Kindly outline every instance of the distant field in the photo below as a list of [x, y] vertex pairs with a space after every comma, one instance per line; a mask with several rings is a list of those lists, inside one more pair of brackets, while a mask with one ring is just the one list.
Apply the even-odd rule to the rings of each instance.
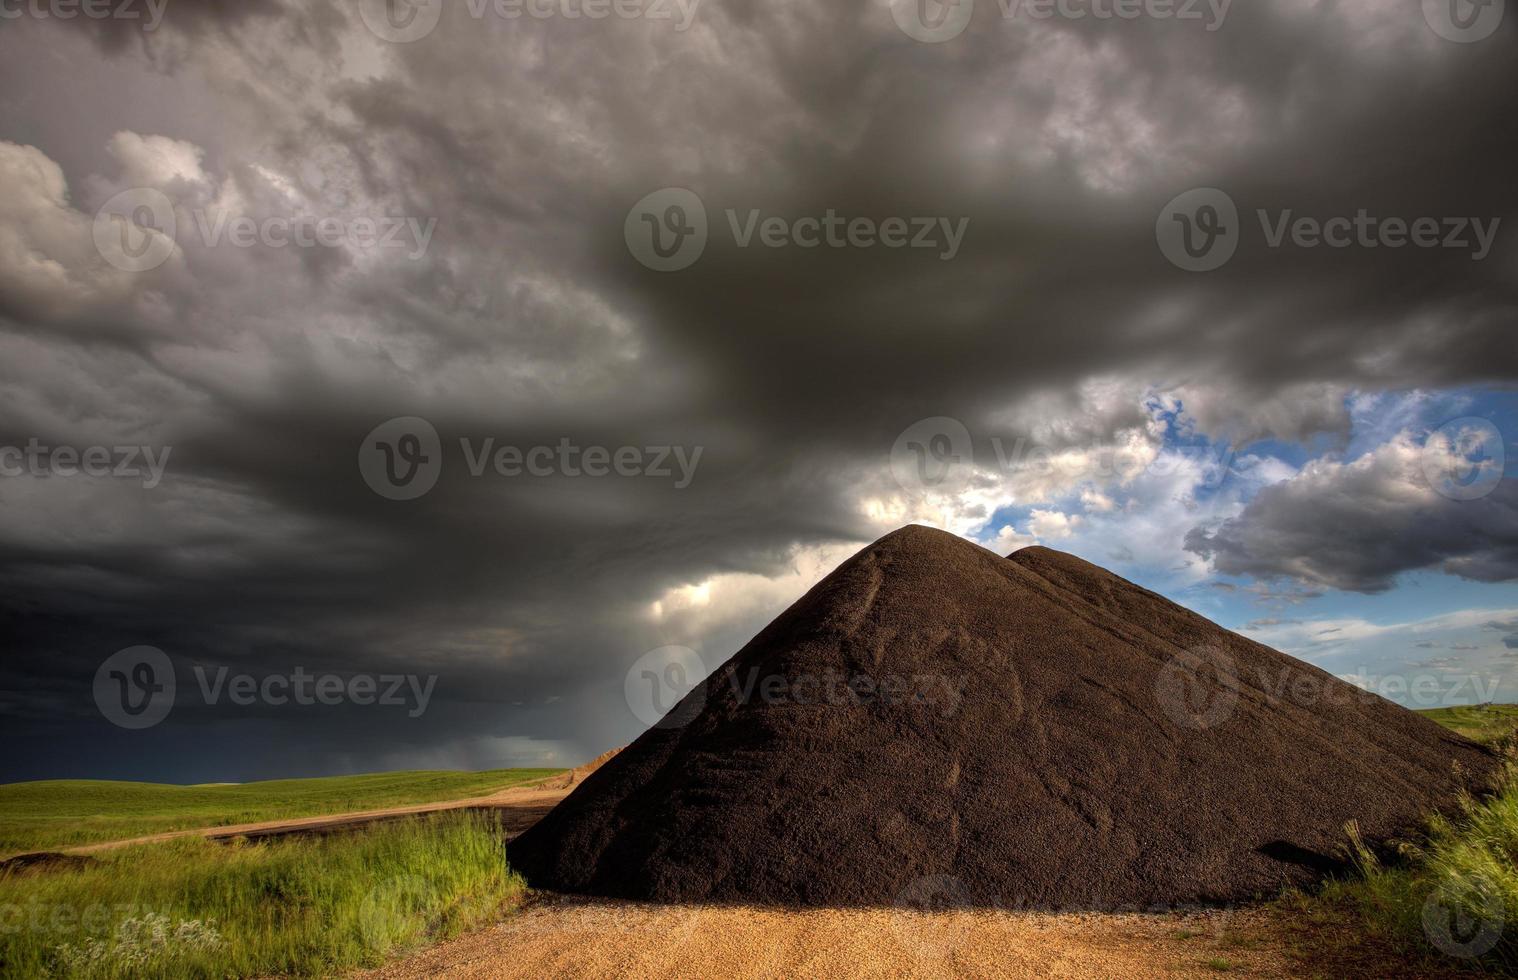
[[0, 855], [133, 837], [167, 831], [375, 809], [480, 796], [556, 774], [560, 769], [507, 769], [481, 772], [411, 771], [336, 777], [193, 786], [90, 780], [40, 781], [0, 785]]
[[1487, 742], [1494, 741], [1518, 729], [1518, 705], [1508, 704], [1494, 704], [1430, 709], [1418, 712], [1473, 740]]

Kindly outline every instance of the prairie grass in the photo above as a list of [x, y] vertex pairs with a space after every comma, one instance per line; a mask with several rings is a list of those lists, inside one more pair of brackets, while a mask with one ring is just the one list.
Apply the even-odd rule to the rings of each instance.
[[1432, 818], [1425, 839], [1401, 845], [1400, 861], [1383, 862], [1361, 842], [1351, 827], [1351, 852], [1359, 876], [1326, 885], [1321, 897], [1330, 902], [1344, 902], [1357, 909], [1366, 927], [1375, 935], [1389, 939], [1414, 954], [1462, 962], [1476, 969], [1494, 969], [1508, 974], [1518, 970], [1518, 770], [1509, 768], [1503, 790], [1486, 800], [1464, 799], [1457, 814]]
[[163, 978], [251, 977], [277, 975], [326, 976], [365, 966], [494, 920], [525, 893], [524, 882], [507, 868], [499, 820], [489, 813], [461, 811], [382, 824], [332, 836], [226, 844], [190, 839], [113, 850], [78, 868], [0, 873], [0, 977]]
[[[1355, 828], [1350, 828], [1350, 853], [1359, 876], [1326, 885], [1320, 899], [1354, 908], [1369, 931], [1398, 945], [1410, 954], [1507, 974], [1518, 972], [1518, 764], [1508, 763], [1497, 793], [1483, 799], [1463, 797], [1455, 814], [1431, 818], [1425, 837], [1401, 845], [1395, 860], [1383, 861], [1362, 843]], [[1518, 706], [1498, 705], [1434, 710], [1425, 714], [1468, 736], [1510, 750], [1518, 720]]]

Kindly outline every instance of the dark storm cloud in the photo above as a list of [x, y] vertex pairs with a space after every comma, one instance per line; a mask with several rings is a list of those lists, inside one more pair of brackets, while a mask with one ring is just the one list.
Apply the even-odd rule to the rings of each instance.
[[[1506, 107], [1517, 76], [1511, 21], [1485, 43], [1456, 46], [1431, 35], [1417, 10], [1239, 4], [1216, 33], [1168, 22], [1003, 22], [989, 3], [957, 42], [932, 46], [908, 40], [882, 4], [701, 4], [689, 32], [650, 21], [474, 18], [452, 4], [430, 38], [383, 45], [366, 32], [355, 5], [171, 4], [164, 31], [146, 39], [119, 25], [20, 21], [0, 37], [0, 81], [21, 96], [0, 107], [0, 140], [36, 146], [8, 157], [29, 176], [6, 201], [22, 249], [0, 234], [4, 443], [172, 445], [169, 479], [159, 488], [65, 478], [0, 483], [6, 718], [39, 761], [19, 771], [175, 775], [174, 747], [194, 743], [229, 760], [222, 778], [414, 760], [490, 764], [490, 738], [533, 739], [587, 755], [638, 731], [622, 703], [622, 673], [642, 651], [690, 637], [647, 611], [665, 591], [727, 573], [785, 574], [795, 545], [869, 539], [886, 528], [860, 506], [882, 486], [896, 434], [924, 416], [963, 418], [983, 454], [991, 437], [1083, 445], [1145, 422], [1136, 398], [1091, 399], [1080, 386], [1094, 378], [1186, 389], [1210, 431], [1297, 439], [1344, 426], [1339, 391], [1512, 381], [1517, 141]], [[153, 735], [164, 754], [144, 762], [131, 741], [74, 734], [99, 720], [89, 690], [96, 665], [111, 651], [146, 642], [172, 653], [186, 685], [192, 665], [438, 673], [435, 705], [418, 721], [353, 708], [304, 714], [178, 710]], [[335, 213], [359, 204], [439, 222], [422, 258], [196, 246], [151, 273], [122, 277], [90, 256], [89, 218], [109, 195], [167, 171], [177, 200], [268, 213], [289, 193]], [[1470, 216], [1505, 219], [1489, 257], [1444, 250], [1269, 248], [1253, 216], [1257, 208], [1303, 215]], [[503, 444], [703, 447], [697, 478], [683, 490], [659, 479], [469, 477], [459, 439]], [[963, 245], [950, 262], [918, 250], [736, 247], [726, 210], [744, 215], [969, 218]], [[1378, 588], [1404, 568], [1435, 564], [1475, 578], [1502, 578], [1512, 552], [1469, 544], [1482, 520], [1466, 517], [1403, 549], [1324, 557], [1299, 577], [1330, 587]], [[1171, 267], [1154, 244], [1154, 221], [1167, 200], [1196, 185], [1226, 189], [1246, 219], [1245, 241], [1225, 268], [1199, 275]], [[449, 455], [438, 487], [418, 502], [385, 501], [365, 487], [355, 462], [362, 438], [381, 421], [406, 414], [433, 422]], [[678, 273], [653, 273], [630, 258], [621, 229], [632, 203], [664, 186], [689, 187], [706, 203], [712, 238], [697, 264]], [[1268, 499], [1202, 540], [1221, 571], [1286, 572], [1287, 539], [1332, 529], [1356, 547], [1379, 534], [1369, 519], [1287, 521]], [[719, 662], [774, 610], [754, 607], [704, 632], [703, 656]], [[100, 101], [48, 94], [63, 68], [40, 51], [64, 50]], [[57, 161], [66, 195], [40, 206], [43, 160]], [[121, 132], [163, 136], [203, 150], [192, 166], [174, 145], [111, 140]], [[47, 281], [20, 257], [42, 251], [63, 270]]]

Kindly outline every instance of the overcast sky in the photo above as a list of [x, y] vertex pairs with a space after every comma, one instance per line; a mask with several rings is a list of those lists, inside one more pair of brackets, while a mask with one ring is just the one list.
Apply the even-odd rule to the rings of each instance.
[[[551, 5], [318, 3], [110, 0], [111, 17], [58, 18], [46, 0], [0, 0], [0, 734], [0, 778], [94, 777], [210, 781], [395, 769], [575, 764], [645, 727], [626, 691], [628, 670], [651, 650], [687, 646], [710, 669], [861, 544], [912, 520], [945, 527], [1005, 553], [1034, 541], [1078, 553], [1221, 622], [1408, 703], [1386, 678], [1432, 678], [1435, 703], [1518, 699], [1518, 343], [1517, 18], [1453, 22], [1444, 3], [1282, 0], [1187, 6], [1197, 17], [1079, 17], [989, 0], [919, 13], [912, 2], [556, 1]], [[235, 701], [220, 682], [296, 674], [409, 678], [394, 704]], [[99, 694], [146, 678], [118, 650], [161, 649], [176, 678], [171, 710], [153, 725], [122, 727]]]

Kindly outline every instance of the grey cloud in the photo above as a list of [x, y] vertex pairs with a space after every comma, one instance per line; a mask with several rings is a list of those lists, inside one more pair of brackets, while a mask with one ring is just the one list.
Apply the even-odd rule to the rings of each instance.
[[1492, 620], [1483, 624], [1483, 629], [1507, 633], [1502, 639], [1503, 644], [1510, 649], [1518, 650], [1518, 617], [1505, 620]]
[[1219, 571], [1229, 574], [1287, 578], [1319, 586], [1371, 593], [1389, 590], [1400, 573], [1429, 567], [1478, 581], [1506, 581], [1518, 577], [1518, 490], [1511, 480], [1502, 480], [1487, 497], [1465, 501], [1446, 499], [1429, 488], [1420, 468], [1419, 446], [1405, 436], [1351, 462], [1318, 461], [1288, 481], [1263, 488], [1238, 515], [1213, 528], [1196, 528], [1187, 534], [1186, 548], [1211, 560]]

